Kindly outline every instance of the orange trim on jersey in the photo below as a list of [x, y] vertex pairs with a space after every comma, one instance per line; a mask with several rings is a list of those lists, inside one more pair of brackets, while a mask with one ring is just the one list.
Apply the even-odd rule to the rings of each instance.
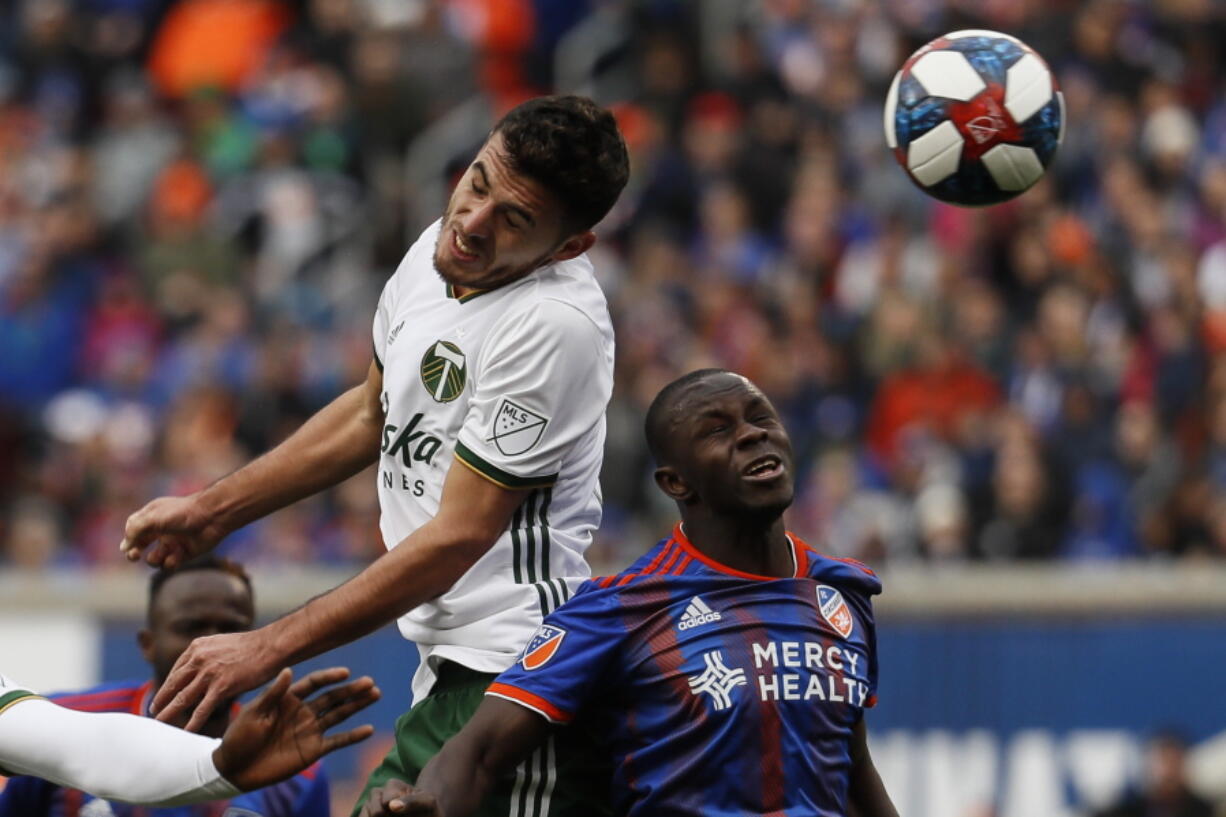
[[876, 706], [878, 701], [878, 696], [874, 694], [869, 697], [866, 702], [866, 707], [872, 708]]
[[630, 573], [607, 576], [599, 580], [599, 585], [602, 589], [610, 587], [616, 581], [618, 586], [622, 586], [642, 576], [657, 572], [661, 561], [673, 551], [680, 552], [676, 547], [676, 540], [670, 538], [658, 554], [642, 571]]
[[[684, 533], [682, 526], [679, 522], [674, 529], [673, 537], [686, 551], [688, 555], [716, 571], [741, 578], [762, 581], [771, 581], [782, 577], [763, 576], [738, 570], [722, 564], [703, 553], [693, 546]], [[795, 568], [793, 578], [801, 577], [805, 575], [801, 570], [802, 561], [798, 551], [797, 540], [790, 534], [786, 534], [791, 549]]]
[[667, 561], [660, 568], [660, 572], [665, 574], [670, 573], [680, 557], [684, 555], [682, 548], [674, 548], [674, 552]]
[[542, 697], [505, 683], [493, 682], [487, 689], [485, 694], [503, 698], [520, 704], [537, 712], [553, 722], [558, 723], [565, 723], [570, 721], [573, 716], [563, 711]]
[[687, 554], [684, 557], [672, 571], [672, 575], [681, 575], [685, 570], [693, 561], [692, 557]]
[[876, 577], [875, 572], [865, 564], [853, 558], [847, 557], [827, 557], [834, 560], [848, 564], [858, 568], [868, 575]]

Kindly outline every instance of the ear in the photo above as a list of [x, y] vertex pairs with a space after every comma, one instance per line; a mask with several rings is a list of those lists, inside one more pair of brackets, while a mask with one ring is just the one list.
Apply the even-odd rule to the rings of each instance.
[[151, 663], [153, 659], [153, 651], [154, 641], [152, 632], [146, 628], [141, 628], [137, 634], [137, 641], [142, 654], [146, 661]]
[[596, 239], [595, 234], [589, 230], [569, 237], [550, 257], [553, 261], [565, 261], [576, 257], [592, 247]]
[[671, 499], [679, 503], [688, 503], [695, 497], [695, 493], [681, 475], [672, 466], [661, 466], [654, 471], [654, 479], [659, 488]]

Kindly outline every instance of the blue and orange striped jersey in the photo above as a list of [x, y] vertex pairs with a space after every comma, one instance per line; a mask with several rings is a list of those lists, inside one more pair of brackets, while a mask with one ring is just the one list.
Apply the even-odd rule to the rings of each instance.
[[789, 533], [795, 571], [791, 578], [758, 577], [723, 566], [697, 551], [679, 526], [622, 574], [587, 581], [568, 602], [548, 616], [515, 665], [498, 677], [486, 693], [515, 701], [558, 723], [589, 717], [596, 733], [608, 735], [615, 765], [612, 798], [617, 814], [639, 815], [804, 815], [808, 817], [840, 817], [846, 814], [852, 729], [875, 700], [877, 674], [875, 628], [870, 598], [882, 588], [876, 575], [858, 562], [824, 557]]
[[[47, 781], [31, 777], [13, 777], [0, 793], [0, 817], [231, 817], [329, 817], [330, 799], [328, 782], [321, 766], [317, 763], [292, 778], [262, 789], [241, 794], [227, 801], [217, 801], [186, 806], [156, 808], [103, 800], [81, 791], [63, 788]], [[50, 700], [73, 710], [95, 712], [121, 712], [148, 716], [148, 706], [153, 696], [152, 682], [127, 681], [104, 684], [81, 692], [49, 696]]]

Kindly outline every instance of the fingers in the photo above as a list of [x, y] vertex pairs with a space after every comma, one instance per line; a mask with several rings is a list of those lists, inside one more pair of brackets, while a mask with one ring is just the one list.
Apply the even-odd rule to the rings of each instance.
[[158, 720], [173, 724], [190, 710], [191, 716], [184, 728], [188, 731], [196, 731], [204, 724], [220, 699], [218, 692], [210, 686], [209, 680], [202, 674], [198, 674], [170, 700], [163, 709], [155, 711]]
[[[289, 689], [292, 679], [292, 670], [287, 667], [281, 670], [274, 679], [257, 698], [251, 705], [261, 714], [274, 714], [280, 707], [280, 703]], [[203, 708], [204, 702], [196, 710], [198, 711]]]
[[375, 703], [381, 696], [381, 692], [368, 677], [354, 682], [341, 689], [332, 691], [329, 695], [337, 694], [315, 712], [320, 731], [324, 731], [342, 722], [357, 712]]
[[374, 733], [374, 727], [368, 723], [346, 731], [327, 736], [323, 739], [321, 757], [339, 749], [352, 745], [368, 738]]
[[297, 697], [304, 700], [317, 690], [329, 685], [342, 681], [349, 677], [350, 671], [344, 667], [334, 667], [313, 671], [292, 685], [290, 691]]
[[125, 523], [124, 536], [120, 544], [120, 550], [132, 561], [139, 560], [141, 552], [147, 544], [152, 534], [152, 530], [146, 523], [145, 507], [129, 515]]
[[358, 696], [364, 696], [374, 685], [373, 679], [368, 676], [364, 677], [321, 693], [304, 702], [318, 718], [346, 700]]
[[150, 705], [150, 711], [161, 720], [166, 720], [182, 711], [189, 702], [185, 701], [164, 717], [163, 713], [166, 708], [179, 699], [180, 694], [192, 683], [196, 675], [191, 659], [194, 654], [191, 645], [177, 660], [170, 674], [161, 686]]
[[[209, 687], [203, 699], [195, 706], [190, 719], [184, 728], [190, 732], [198, 732], [207, 722], [210, 716], [220, 703], [222, 699], [216, 687]], [[286, 692], [283, 687], [281, 692], [273, 698], [273, 702], [279, 702]], [[288, 687], [288, 679], [284, 686]]]
[[415, 797], [412, 787], [408, 784], [396, 779], [391, 779], [382, 786], [374, 789], [369, 793], [366, 801], [358, 817], [379, 817], [391, 813], [405, 813], [434, 814], [433, 810], [425, 812], [408, 812], [407, 809], [414, 798], [420, 804], [425, 797], [433, 805], [433, 797], [429, 795], [423, 795]]

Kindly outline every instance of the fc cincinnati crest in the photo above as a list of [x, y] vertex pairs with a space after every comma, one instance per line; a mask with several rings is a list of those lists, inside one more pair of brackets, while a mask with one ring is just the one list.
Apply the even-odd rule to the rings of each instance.
[[548, 625], [541, 625], [527, 645], [521, 659], [521, 663], [525, 670], [534, 670], [546, 664], [556, 653], [566, 634], [564, 629]]
[[846, 638], [850, 636], [853, 628], [853, 619], [850, 611], [840, 592], [832, 587], [819, 584], [816, 589], [817, 598], [822, 616], [842, 637]]
[[430, 394], [438, 402], [449, 402], [462, 394], [466, 381], [466, 359], [464, 354], [455, 344], [440, 340], [428, 348], [422, 360], [420, 370], [423, 383]]

